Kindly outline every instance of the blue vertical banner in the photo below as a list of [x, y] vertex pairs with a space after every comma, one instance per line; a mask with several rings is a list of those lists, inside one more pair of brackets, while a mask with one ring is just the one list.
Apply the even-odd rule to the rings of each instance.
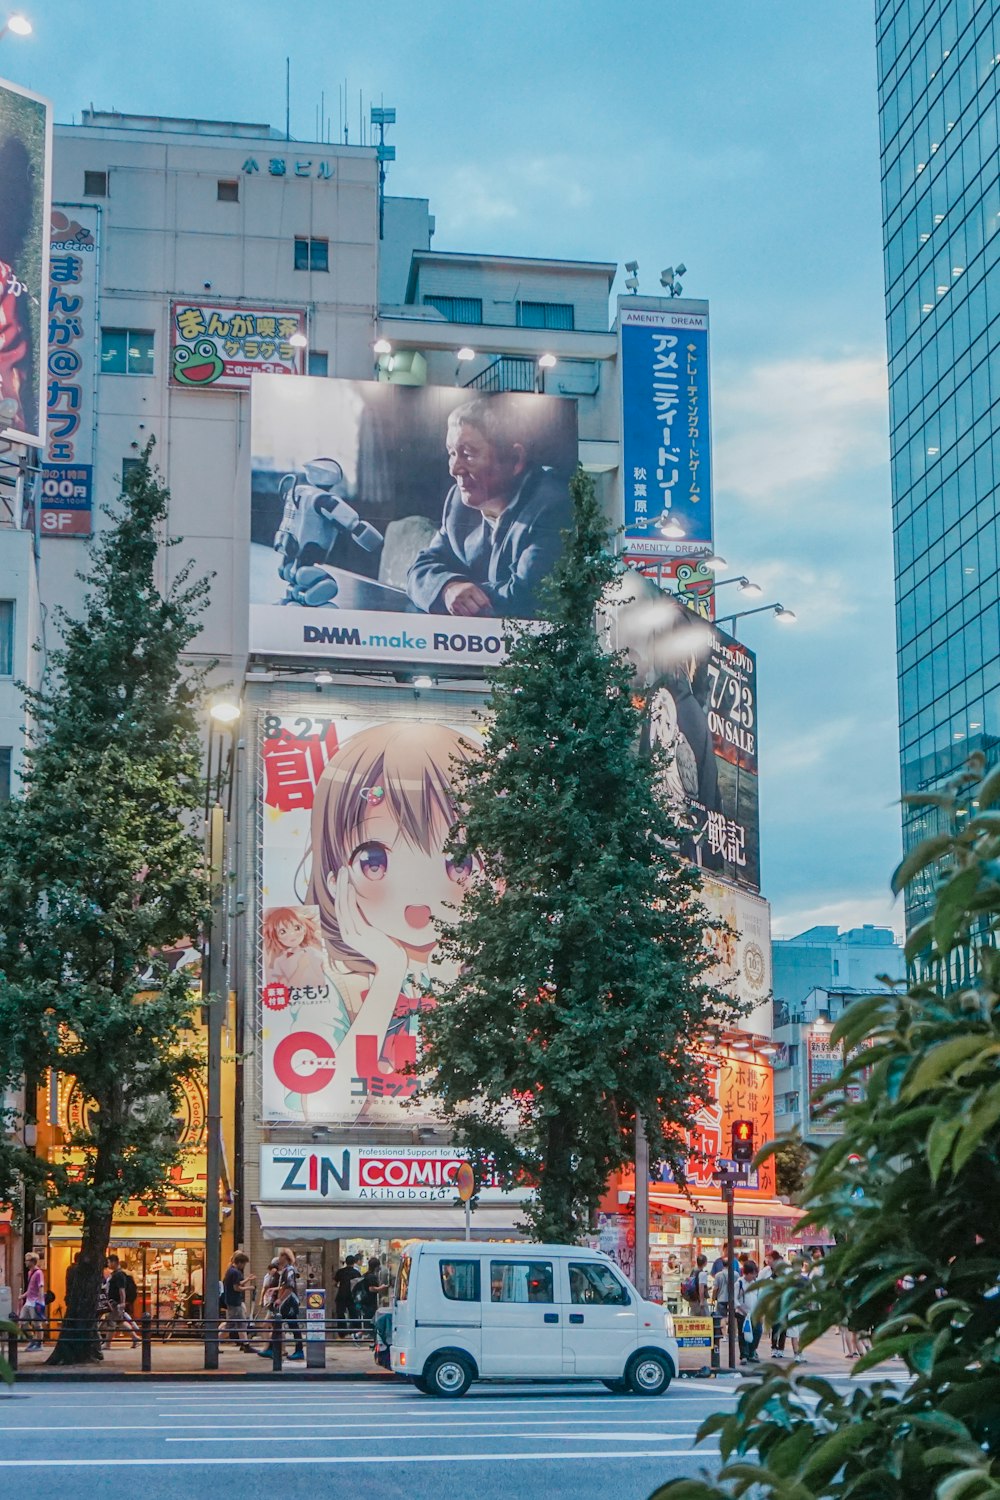
[[709, 358], [707, 305], [695, 304], [705, 310], [690, 311], [692, 305], [625, 297], [619, 301], [619, 356], [622, 386], [622, 465], [626, 554], [639, 560], [703, 555], [712, 549], [712, 534]]

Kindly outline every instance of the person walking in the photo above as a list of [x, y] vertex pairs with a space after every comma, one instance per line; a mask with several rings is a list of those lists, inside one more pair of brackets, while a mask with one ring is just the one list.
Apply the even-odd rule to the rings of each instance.
[[[783, 1279], [790, 1270], [789, 1264], [780, 1251], [774, 1248], [767, 1253], [767, 1264], [761, 1272], [761, 1281], [773, 1280], [777, 1281]], [[771, 1353], [772, 1358], [784, 1358], [787, 1330], [783, 1322], [777, 1321], [771, 1325], [770, 1337]]]
[[245, 1252], [235, 1251], [223, 1278], [223, 1299], [227, 1332], [230, 1343], [236, 1343], [242, 1352], [254, 1352], [248, 1341], [248, 1328], [245, 1296], [248, 1291], [252, 1294], [256, 1284], [256, 1278], [247, 1274], [248, 1257]]
[[354, 1284], [360, 1276], [356, 1263], [358, 1257], [352, 1254], [347, 1256], [343, 1265], [339, 1267], [334, 1277], [335, 1287], [335, 1314], [338, 1338], [344, 1340], [350, 1336], [354, 1315]]
[[42, 1349], [42, 1335], [45, 1316], [45, 1303], [44, 1278], [38, 1255], [30, 1251], [25, 1258], [27, 1280], [19, 1304], [18, 1320], [28, 1329], [32, 1329], [32, 1337], [25, 1347], [27, 1352]]
[[267, 1318], [269, 1333], [269, 1340], [265, 1349], [253, 1351], [260, 1357], [273, 1359], [275, 1346], [281, 1338], [281, 1325], [275, 1300], [281, 1271], [279, 1260], [276, 1256], [269, 1263], [268, 1269], [261, 1284], [260, 1309], [262, 1318]]
[[287, 1323], [294, 1340], [294, 1350], [287, 1358], [297, 1360], [305, 1359], [301, 1325], [298, 1319], [299, 1311], [298, 1281], [294, 1251], [284, 1247], [279, 1250], [279, 1272], [273, 1300], [277, 1311], [276, 1337], [283, 1338], [281, 1323]]
[[712, 1286], [712, 1279], [707, 1268], [707, 1256], [699, 1254], [689, 1275], [681, 1285], [681, 1295], [688, 1304], [688, 1314], [693, 1317], [709, 1317], [709, 1308]]
[[354, 1284], [355, 1304], [362, 1321], [362, 1326], [355, 1336], [358, 1341], [364, 1336], [366, 1330], [371, 1334], [378, 1305], [381, 1280], [379, 1258], [374, 1256], [369, 1258], [366, 1272]]
[[741, 1335], [741, 1356], [744, 1363], [760, 1363], [757, 1351], [763, 1333], [763, 1323], [755, 1308], [763, 1288], [758, 1279], [758, 1266], [752, 1259], [748, 1259], [745, 1263], [740, 1282], [743, 1289], [743, 1314], [740, 1327]]
[[110, 1254], [107, 1259], [109, 1273], [105, 1287], [105, 1294], [109, 1303], [113, 1322], [113, 1330], [108, 1342], [108, 1348], [113, 1338], [113, 1331], [123, 1325], [131, 1333], [133, 1349], [138, 1346], [140, 1330], [128, 1311], [130, 1277], [120, 1265], [119, 1257], [115, 1254]]

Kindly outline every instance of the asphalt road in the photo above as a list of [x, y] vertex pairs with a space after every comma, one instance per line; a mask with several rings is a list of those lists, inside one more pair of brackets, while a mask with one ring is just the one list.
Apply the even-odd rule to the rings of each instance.
[[397, 1500], [403, 1485], [409, 1500], [432, 1500], [463, 1493], [481, 1500], [566, 1496], [568, 1500], [643, 1500], [668, 1477], [697, 1474], [713, 1465], [714, 1442], [695, 1448], [696, 1429], [709, 1412], [735, 1404], [735, 1381], [677, 1382], [658, 1400], [612, 1395], [596, 1384], [479, 1385], [458, 1401], [434, 1400], [398, 1384], [257, 1385], [254, 1389], [183, 1383], [139, 1386], [66, 1384], [56, 1388], [23, 1387], [13, 1400], [0, 1395], [0, 1493], [40, 1500], [169, 1500], [208, 1495], [221, 1486], [245, 1500], [312, 1500], [320, 1488], [326, 1500]]

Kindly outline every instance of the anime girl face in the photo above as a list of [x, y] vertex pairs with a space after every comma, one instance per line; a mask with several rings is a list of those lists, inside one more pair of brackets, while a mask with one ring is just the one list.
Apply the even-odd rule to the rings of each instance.
[[436, 921], [452, 919], [476, 864], [472, 858], [457, 863], [445, 849], [458, 812], [450, 785], [455, 769], [474, 755], [473, 746], [455, 731], [437, 724], [401, 722], [373, 726], [347, 739], [326, 765], [316, 790], [311, 831], [311, 864], [308, 903], [318, 905], [326, 946], [333, 959], [355, 973], [371, 973], [373, 952], [388, 941], [415, 963], [426, 962], [437, 942]]
[[283, 948], [292, 949], [300, 947], [306, 936], [306, 930], [303, 924], [293, 917], [276, 923], [276, 937], [278, 942]]

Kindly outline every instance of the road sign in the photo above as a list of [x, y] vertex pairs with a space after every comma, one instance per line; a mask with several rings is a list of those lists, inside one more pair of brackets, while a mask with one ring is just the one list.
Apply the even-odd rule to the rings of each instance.
[[458, 1168], [454, 1181], [457, 1193], [462, 1202], [468, 1202], [475, 1193], [476, 1188], [475, 1175], [473, 1168], [469, 1162], [462, 1162]]
[[749, 1175], [749, 1163], [729, 1158], [719, 1158], [717, 1162], [720, 1173], [732, 1174], [743, 1178]]

